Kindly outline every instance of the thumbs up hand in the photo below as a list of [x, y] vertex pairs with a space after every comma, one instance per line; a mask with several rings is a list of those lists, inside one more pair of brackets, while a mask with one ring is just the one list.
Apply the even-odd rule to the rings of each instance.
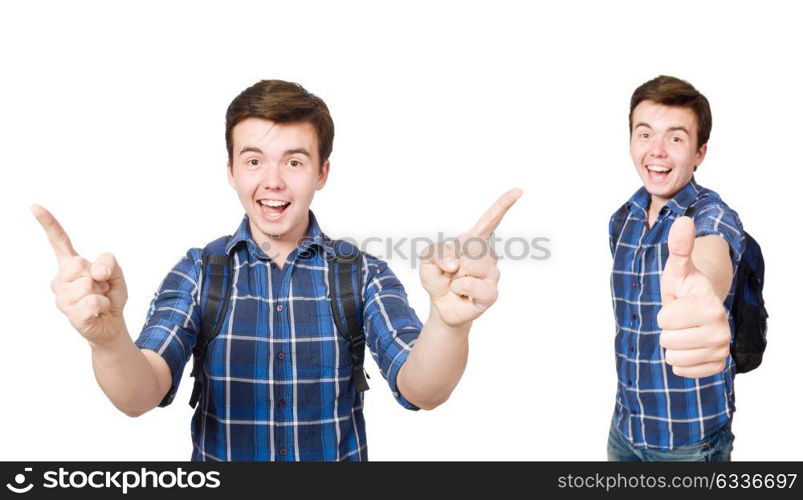
[[453, 243], [442, 243], [431, 246], [421, 253], [420, 276], [422, 284], [430, 296], [432, 304], [443, 322], [450, 326], [458, 326], [467, 324], [478, 317], [494, 303], [498, 294], [497, 285], [500, 275], [496, 262], [496, 257], [490, 248], [489, 239], [507, 211], [523, 193], [520, 189], [514, 189], [505, 193], [492, 205], [472, 228], [457, 238], [457, 246]]
[[74, 328], [93, 345], [103, 344], [117, 337], [125, 328], [123, 309], [127, 299], [127, 289], [121, 269], [112, 254], [107, 253], [101, 254], [95, 262], [91, 262], [77, 254], [63, 228], [50, 212], [36, 204], [30, 209], [44, 229], [57, 258], [59, 269], [56, 276], [51, 283], [51, 287], [56, 297], [56, 304], [60, 311], [65, 314]]
[[676, 219], [671, 228], [668, 240], [669, 255], [661, 277], [661, 287], [662, 307], [657, 316], [658, 325], [662, 330], [659, 344], [666, 349], [665, 360], [672, 367], [675, 375], [691, 378], [699, 378], [713, 375], [722, 371], [730, 352], [730, 329], [725, 309], [710, 280], [695, 267], [692, 257], [695, 241], [695, 228], [692, 218], [684, 216]]

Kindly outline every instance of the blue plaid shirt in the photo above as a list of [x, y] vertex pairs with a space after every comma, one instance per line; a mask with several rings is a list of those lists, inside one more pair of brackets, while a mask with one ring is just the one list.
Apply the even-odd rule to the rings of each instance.
[[[675, 376], [664, 358], [664, 352], [659, 343], [660, 329], [657, 324], [657, 314], [661, 307], [660, 278], [668, 255], [667, 244], [669, 230], [676, 217], [683, 215], [692, 203], [697, 211], [693, 215], [697, 237], [714, 234], [719, 235], [727, 241], [735, 274], [744, 246], [744, 232], [737, 213], [728, 207], [715, 192], [700, 186], [692, 179], [661, 210], [653, 226], [648, 228], [647, 223], [650, 195], [643, 186], [627, 201], [628, 213], [617, 242], [613, 242], [614, 220], [612, 216], [609, 231], [614, 261], [611, 282], [613, 305], [616, 322], [615, 352], [618, 381], [615, 415], [616, 426], [635, 447], [668, 450], [697, 443], [727, 424], [734, 411], [734, 383], [735, 365], [729, 356], [724, 372], [709, 377], [694, 379]], [[735, 287], [735, 279], [725, 302], [733, 337], [733, 322], [730, 313]]]
[[[349, 342], [335, 328], [328, 300], [328, 262], [324, 254], [333, 255], [332, 241], [322, 233], [312, 212], [305, 242], [290, 254], [282, 270], [252, 240], [247, 215], [226, 246], [226, 252], [235, 256], [234, 286], [228, 311], [218, 336], [209, 344], [205, 361], [202, 393], [192, 421], [193, 460], [266, 460], [287, 461], [310, 460], [367, 460], [367, 452], [362, 393], [357, 393], [352, 376], [352, 361]], [[163, 281], [150, 306], [145, 324], [136, 344], [139, 348], [152, 350], [164, 357], [172, 372], [172, 386], [160, 406], [171, 403], [199, 333], [202, 280], [201, 249], [193, 248], [179, 261]], [[367, 345], [400, 405], [410, 409], [418, 409], [399, 394], [395, 379], [423, 325], [409, 304], [403, 287], [384, 261], [363, 253], [361, 271], [363, 278], [363, 327]]]

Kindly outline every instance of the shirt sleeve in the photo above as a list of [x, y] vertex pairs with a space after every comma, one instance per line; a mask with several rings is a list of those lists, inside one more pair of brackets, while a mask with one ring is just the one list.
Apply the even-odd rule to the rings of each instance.
[[737, 213], [722, 202], [718, 200], [706, 204], [698, 208], [694, 215], [694, 220], [697, 238], [709, 235], [719, 235], [728, 243], [734, 274], [740, 261], [744, 248], [744, 230]]
[[154, 351], [166, 361], [171, 370], [172, 382], [171, 388], [160, 403], [160, 407], [169, 405], [174, 398], [182, 376], [184, 368], [192, 353], [200, 327], [200, 314], [199, 310], [201, 253], [199, 249], [191, 249], [173, 268], [163, 280], [150, 305], [142, 331], [135, 343], [137, 347]]
[[617, 210], [610, 218], [608, 226], [609, 238], [609, 244], [612, 257], [615, 255], [615, 246], [616, 242], [614, 240], [614, 234], [613, 236], [614, 230], [615, 222], [618, 212]]
[[364, 307], [363, 312], [363, 328], [366, 342], [372, 354], [397, 401], [405, 408], [413, 410], [419, 409], [403, 397], [397, 386], [397, 376], [423, 326], [415, 312], [410, 306], [403, 286], [385, 262], [366, 254], [363, 269], [366, 277], [363, 292]]

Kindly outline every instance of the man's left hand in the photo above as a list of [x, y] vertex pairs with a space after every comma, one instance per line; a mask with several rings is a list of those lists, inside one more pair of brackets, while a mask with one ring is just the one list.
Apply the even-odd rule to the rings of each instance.
[[671, 227], [668, 242], [669, 255], [661, 277], [662, 307], [657, 316], [658, 325], [662, 330], [659, 344], [666, 349], [665, 357], [666, 363], [672, 366], [675, 375], [691, 378], [699, 378], [713, 375], [723, 371], [730, 351], [730, 327], [722, 301], [715, 292], [710, 279], [697, 269], [692, 260], [695, 238], [695, 227], [692, 219], [684, 216], [677, 219]]
[[460, 235], [455, 242], [432, 245], [423, 251], [420, 256], [420, 276], [423, 286], [430, 295], [431, 301], [441, 320], [448, 326], [458, 327], [469, 323], [478, 317], [494, 303], [498, 294], [497, 285], [500, 275], [496, 262], [497, 258], [490, 247], [489, 239], [508, 210], [523, 193], [517, 187], [501, 196], [470, 230]]

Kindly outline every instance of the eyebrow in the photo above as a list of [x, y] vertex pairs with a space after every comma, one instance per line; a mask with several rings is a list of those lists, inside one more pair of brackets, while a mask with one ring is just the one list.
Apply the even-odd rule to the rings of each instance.
[[[296, 148], [290, 149], [284, 152], [283, 156], [287, 156], [295, 154], [301, 154], [305, 155], [311, 159], [311, 156], [307, 149], [303, 147]], [[256, 153], [262, 155], [263, 153], [261, 149], [257, 147], [253, 146], [245, 146], [240, 150], [239, 155], [249, 152]]]
[[673, 131], [681, 131], [685, 133], [687, 134], [685, 135], [690, 135], [688, 130], [685, 127], [681, 126], [676, 126], [668, 129], [668, 131], [672, 132]]
[[248, 152], [252, 152], [260, 154], [263, 154], [262, 150], [256, 147], [252, 146], [245, 146], [240, 150], [239, 155], [241, 155]]
[[297, 154], [302, 154], [310, 158], [312, 157], [306, 148], [300, 147], [296, 148], [285, 151], [284, 155], [282, 156], [287, 156]]
[[[685, 133], [690, 136], [690, 134], [688, 130], [683, 126], [674, 126], [676, 127], [671, 127], [667, 130], [668, 132], [681, 131]], [[648, 124], [643, 122], [639, 122], [634, 126], [634, 130], [642, 126], [651, 129], [653, 128]]]

